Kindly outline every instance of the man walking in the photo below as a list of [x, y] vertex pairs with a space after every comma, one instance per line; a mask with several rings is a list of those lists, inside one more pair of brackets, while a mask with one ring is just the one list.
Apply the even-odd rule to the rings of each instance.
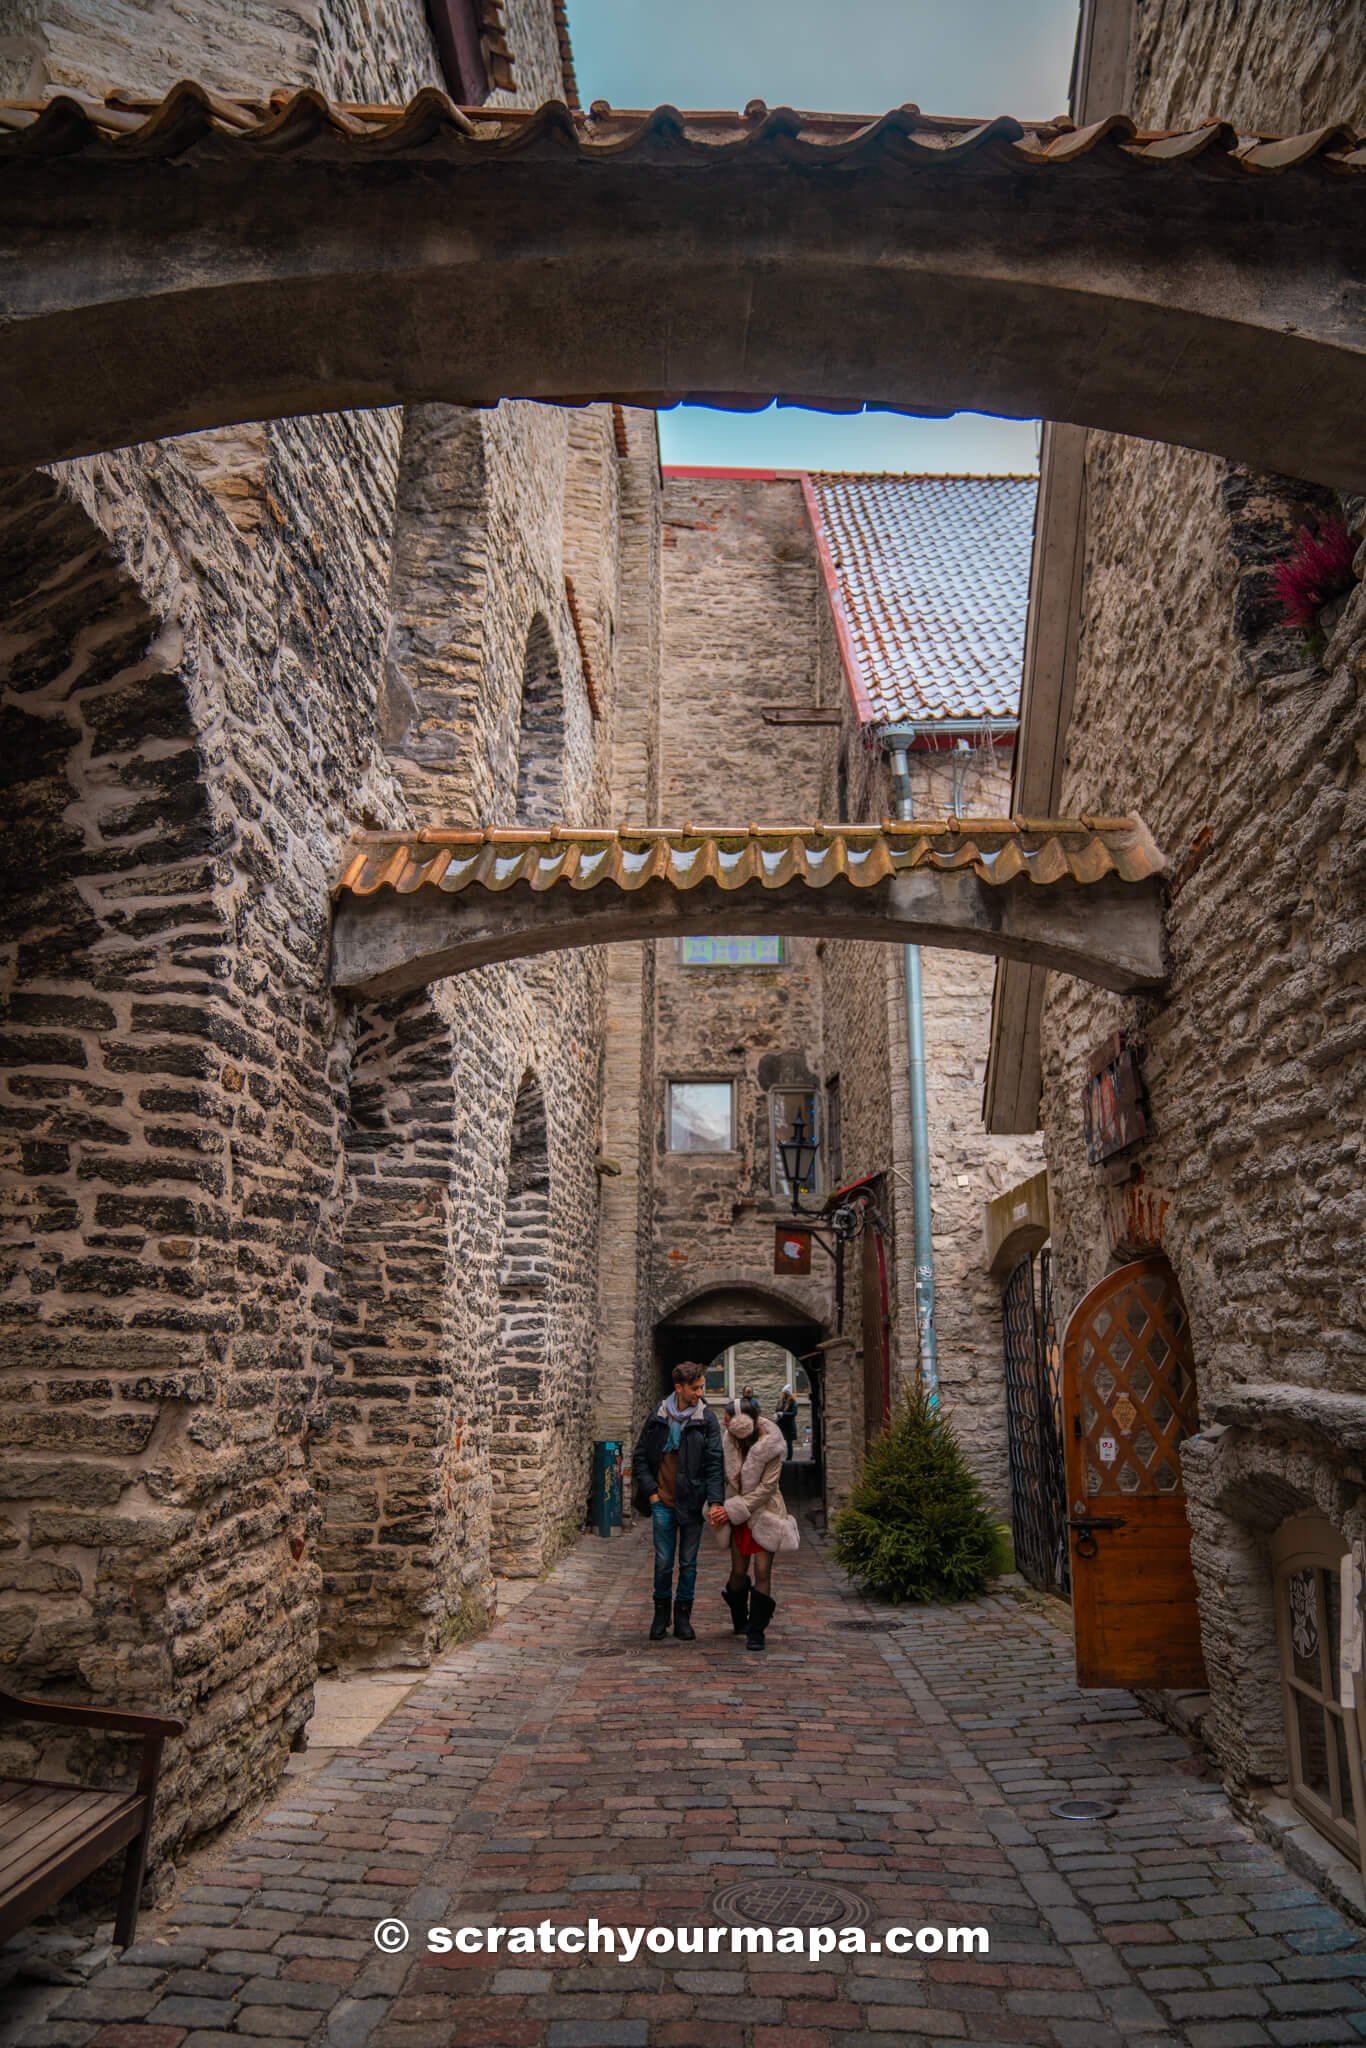
[[[671, 1603], [675, 1637], [685, 1641], [696, 1640], [690, 1619], [694, 1598], [698, 1555], [706, 1507], [723, 1503], [725, 1494], [723, 1446], [719, 1421], [703, 1400], [704, 1367], [690, 1361], [673, 1367], [673, 1390], [646, 1421], [633, 1453], [634, 1503], [638, 1512], [651, 1514], [654, 1549], [654, 1615], [649, 1639], [660, 1640], [668, 1633]], [[675, 1553], [678, 1561], [677, 1596], [672, 1596]]]

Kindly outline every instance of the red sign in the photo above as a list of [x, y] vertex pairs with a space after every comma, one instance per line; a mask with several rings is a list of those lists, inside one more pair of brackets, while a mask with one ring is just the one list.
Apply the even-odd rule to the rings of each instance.
[[811, 1237], [809, 1231], [780, 1224], [775, 1226], [774, 1274], [809, 1274], [811, 1266]]

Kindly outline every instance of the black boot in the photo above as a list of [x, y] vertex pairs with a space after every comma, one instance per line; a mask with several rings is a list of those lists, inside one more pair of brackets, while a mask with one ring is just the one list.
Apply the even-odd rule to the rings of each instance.
[[747, 1577], [740, 1588], [734, 1588], [728, 1582], [722, 1589], [722, 1596], [731, 1611], [733, 1631], [738, 1636], [746, 1633], [751, 1586]]
[[674, 1636], [680, 1640], [691, 1641], [696, 1639], [695, 1632], [691, 1625], [690, 1618], [693, 1601], [678, 1601], [674, 1603]]
[[654, 1617], [649, 1633], [649, 1640], [661, 1640], [668, 1634], [671, 1602], [668, 1597], [661, 1598], [656, 1596], [654, 1600]]
[[776, 1610], [776, 1601], [755, 1589], [750, 1599], [746, 1646], [749, 1650], [762, 1651], [765, 1647], [765, 1630], [771, 1621]]

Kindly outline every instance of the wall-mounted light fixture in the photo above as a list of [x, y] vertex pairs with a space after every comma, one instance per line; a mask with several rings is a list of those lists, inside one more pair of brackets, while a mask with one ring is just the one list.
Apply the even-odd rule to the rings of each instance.
[[800, 1197], [803, 1186], [814, 1187], [818, 1147], [814, 1134], [808, 1135], [800, 1106], [793, 1119], [790, 1136], [779, 1143], [783, 1174], [791, 1196], [793, 1216], [802, 1214]]

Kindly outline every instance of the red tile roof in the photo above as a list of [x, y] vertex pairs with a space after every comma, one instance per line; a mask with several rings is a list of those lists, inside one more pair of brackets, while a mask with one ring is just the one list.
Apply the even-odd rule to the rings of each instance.
[[808, 501], [823, 557], [851, 682], [866, 717], [875, 723], [947, 718], [1012, 718], [1018, 711], [1037, 480], [1031, 477], [816, 473], [809, 478]]
[[1242, 134], [1229, 123], [1213, 119], [1190, 131], [1146, 131], [1122, 113], [1077, 129], [1066, 117], [1025, 124], [1007, 115], [984, 119], [929, 115], [909, 104], [879, 116], [799, 111], [752, 100], [742, 111], [620, 110], [598, 101], [585, 113], [554, 100], [537, 109], [481, 106], [462, 110], [433, 87], [419, 92], [406, 106], [330, 102], [310, 87], [237, 100], [184, 81], [162, 97], [117, 92], [100, 101], [73, 88], [39, 99], [0, 99], [0, 154], [42, 159], [91, 149], [116, 158], [182, 156], [196, 149], [341, 160], [359, 150], [390, 156], [442, 152], [473, 162], [540, 152], [600, 159], [635, 156], [705, 166], [739, 157], [794, 165], [855, 167], [889, 161], [910, 173], [920, 168], [978, 170], [987, 177], [1007, 167], [1073, 175], [1084, 165], [1097, 175], [1261, 176], [1295, 172], [1334, 177], [1366, 175], [1366, 144], [1354, 126], [1338, 123], [1293, 136]]
[[681, 828], [489, 827], [426, 828], [413, 833], [358, 832], [346, 850], [337, 895], [370, 896], [385, 888], [405, 896], [428, 887], [452, 894], [475, 885], [499, 893], [521, 882], [539, 893], [561, 885], [581, 892], [607, 883], [630, 893], [658, 880], [684, 893], [706, 882], [730, 893], [754, 881], [775, 891], [795, 880], [817, 889], [836, 882], [867, 889], [895, 875], [923, 867], [943, 873], [970, 869], [982, 882], [1002, 887], [1022, 876], [1036, 885], [1096, 883], [1112, 875], [1136, 883], [1164, 870], [1164, 858], [1141, 818], [1130, 815], [1045, 820], [973, 818], [870, 824], [685, 825]]

